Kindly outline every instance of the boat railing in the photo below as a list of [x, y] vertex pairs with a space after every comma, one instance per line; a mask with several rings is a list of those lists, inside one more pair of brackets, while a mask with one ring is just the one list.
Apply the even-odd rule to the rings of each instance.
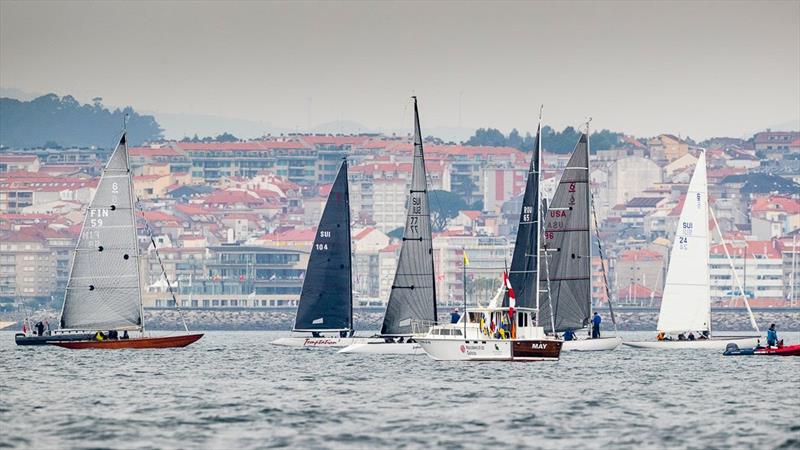
[[434, 321], [420, 320], [412, 320], [411, 325], [412, 330], [412, 334], [416, 335], [420, 335], [427, 334], [431, 327], [432, 327], [438, 324]]

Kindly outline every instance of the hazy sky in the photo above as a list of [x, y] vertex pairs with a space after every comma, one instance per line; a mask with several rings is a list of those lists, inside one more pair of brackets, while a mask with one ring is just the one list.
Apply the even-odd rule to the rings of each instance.
[[374, 129], [410, 129], [409, 95], [419, 96], [423, 128], [492, 126], [502, 129], [533, 130], [540, 102], [545, 104], [545, 122], [557, 128], [582, 122], [586, 116], [593, 116], [593, 128], [610, 128], [644, 136], [668, 132], [700, 138], [716, 135], [742, 136], [765, 126], [783, 124], [800, 119], [800, 2], [534, 2], [488, 3], [461, 2], [423, 3], [312, 2], [296, 3], [260, 2], [16, 2], [0, 0], [0, 86], [29, 92], [71, 94], [84, 102], [100, 95], [108, 105], [130, 105], [140, 110], [210, 115], [267, 122], [279, 127], [298, 128], [344, 119], [356, 121]]

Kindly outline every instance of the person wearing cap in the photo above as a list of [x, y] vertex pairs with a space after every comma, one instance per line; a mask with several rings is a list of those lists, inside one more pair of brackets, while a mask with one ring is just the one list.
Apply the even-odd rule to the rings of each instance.
[[459, 309], [455, 307], [451, 313], [451, 324], [455, 324], [459, 322], [460, 318]]
[[768, 347], [774, 347], [778, 345], [778, 337], [776, 327], [775, 323], [771, 324], [767, 332], [767, 343]]

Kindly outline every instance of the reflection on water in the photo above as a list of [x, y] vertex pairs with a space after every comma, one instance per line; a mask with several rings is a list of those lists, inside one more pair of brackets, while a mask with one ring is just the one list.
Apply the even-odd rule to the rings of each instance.
[[[0, 424], [0, 447], [76, 448], [95, 447], [136, 448], [251, 448], [271, 446], [375, 448], [415, 448], [436, 446], [474, 448], [528, 446], [550, 448], [778, 447], [797, 448], [800, 444], [800, 357], [723, 357], [719, 351], [650, 351], [621, 348], [615, 351], [591, 354], [565, 353], [558, 363], [477, 363], [435, 362], [426, 357], [337, 354], [331, 349], [300, 350], [267, 345], [282, 333], [258, 332], [213, 332], [194, 345], [181, 350], [70, 351], [57, 348], [16, 348], [11, 331], [0, 333]], [[626, 339], [652, 338], [652, 333], [623, 333]], [[800, 340], [798, 334], [783, 333], [788, 343]]]

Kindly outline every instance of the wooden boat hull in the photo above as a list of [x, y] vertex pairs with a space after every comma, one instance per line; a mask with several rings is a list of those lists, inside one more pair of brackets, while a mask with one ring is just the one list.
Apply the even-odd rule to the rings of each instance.
[[424, 355], [425, 353], [419, 343], [389, 343], [382, 340], [378, 342], [374, 342], [355, 344], [342, 349], [337, 353], [358, 354], [374, 354], [397, 355]]
[[715, 336], [710, 339], [689, 341], [691, 340], [679, 341], [681, 340], [662, 341], [623, 342], [624, 345], [635, 348], [646, 349], [664, 350], [669, 349], [677, 350], [686, 349], [707, 349], [724, 350], [729, 343], [736, 343], [740, 348], [755, 347], [759, 344], [759, 338], [754, 336], [733, 336], [729, 337]]
[[346, 338], [336, 337], [321, 337], [317, 338], [311, 337], [288, 337], [280, 338], [271, 342], [272, 345], [301, 348], [340, 348], [360, 344], [366, 344], [370, 342], [383, 342], [382, 339], [359, 337], [350, 337]]
[[450, 339], [445, 338], [439, 339], [426, 338], [417, 340], [425, 351], [432, 359], [443, 361], [557, 361], [560, 357], [563, 341], [552, 339], [542, 339], [508, 340], [498, 339], [476, 340]]
[[595, 339], [582, 339], [569, 341], [565, 341], [562, 347], [562, 351], [573, 351], [577, 352], [596, 351], [610, 351], [616, 349], [622, 342], [622, 338], [618, 336], [606, 337]]
[[100, 341], [95, 340], [79, 341], [59, 341], [51, 342], [52, 345], [70, 349], [145, 349], [176, 348], [185, 347], [195, 342], [204, 336], [202, 334], [188, 334], [184, 335], [157, 337], [150, 337], [123, 339], [107, 339]]

